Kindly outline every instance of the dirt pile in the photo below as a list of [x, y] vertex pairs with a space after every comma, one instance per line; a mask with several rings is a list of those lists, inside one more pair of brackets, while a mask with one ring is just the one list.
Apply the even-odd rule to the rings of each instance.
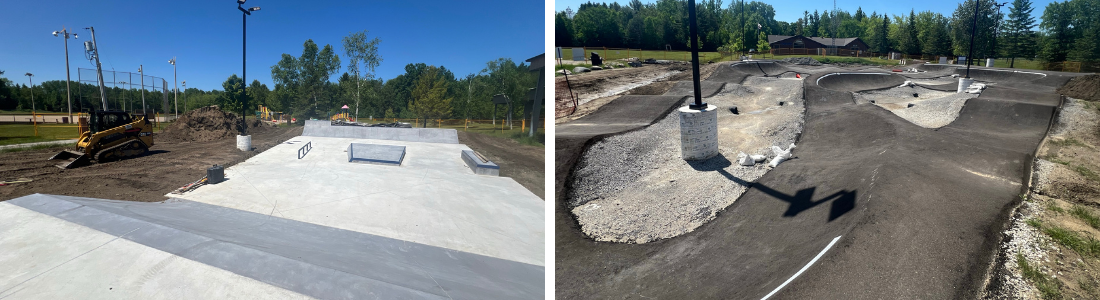
[[800, 65], [804, 65], [819, 66], [823, 64], [810, 57], [792, 57], [790, 58], [786, 58], [782, 60], [782, 61], [794, 64]]
[[1100, 101], [1100, 75], [1096, 74], [1075, 77], [1068, 82], [1056, 91], [1061, 94], [1074, 98], [1095, 101]]
[[233, 139], [247, 128], [249, 134], [262, 133], [275, 126], [266, 124], [259, 120], [254, 119], [247, 122], [248, 124], [235, 115], [222, 110], [216, 106], [210, 106], [190, 111], [182, 115], [162, 132], [156, 136], [156, 140], [169, 141], [192, 142], [207, 142], [222, 139]]

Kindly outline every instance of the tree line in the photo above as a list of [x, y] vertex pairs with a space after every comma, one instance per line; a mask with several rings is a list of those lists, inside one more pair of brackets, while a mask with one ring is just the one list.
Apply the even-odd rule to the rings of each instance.
[[[1038, 21], [1032, 15], [1034, 8], [1031, 0], [1014, 0], [1005, 14], [994, 0], [966, 0], [959, 4], [951, 16], [927, 11], [898, 15], [867, 13], [860, 8], [853, 12], [841, 10], [812, 11], [804, 10], [803, 17], [793, 22], [775, 20], [775, 10], [771, 5], [758, 1], [724, 3], [720, 0], [703, 0], [696, 3], [698, 35], [701, 51], [741, 52], [764, 47], [767, 35], [795, 35], [844, 38], [857, 37], [869, 45], [871, 51], [881, 53], [891, 52], [932, 55], [968, 55], [972, 28], [975, 33], [974, 57], [979, 58], [1015, 57], [1040, 59], [1047, 61], [1100, 61], [1100, 0], [1072, 0], [1050, 3]], [[555, 45], [561, 47], [593, 47], [689, 50], [687, 0], [662, 0], [644, 4], [639, 0], [634, 0], [626, 5], [590, 2], [582, 4], [574, 12], [571, 8], [555, 13]], [[975, 1], [978, 9], [975, 20]]]
[[[378, 39], [366, 39], [366, 31], [349, 34], [344, 40], [345, 58], [350, 64], [342, 66], [341, 57], [331, 45], [318, 46], [313, 40], [304, 41], [301, 55], [283, 54], [271, 68], [274, 86], [270, 87], [255, 80], [245, 86], [243, 80], [234, 73], [223, 82], [220, 90], [184, 89], [179, 94], [179, 112], [217, 104], [225, 111], [240, 112], [246, 92], [251, 111], [263, 105], [272, 110], [293, 116], [299, 120], [312, 118], [325, 119], [339, 112], [342, 106], [349, 105], [353, 117], [358, 107], [358, 118], [482, 119], [506, 118], [506, 105], [494, 105], [491, 100], [494, 95], [504, 94], [511, 100], [513, 119], [521, 118], [528, 107], [528, 90], [537, 86], [538, 74], [530, 71], [526, 62], [516, 62], [509, 58], [501, 58], [487, 62], [480, 72], [459, 77], [446, 67], [414, 62], [405, 66], [405, 73], [387, 80], [377, 77], [373, 70], [383, 62], [377, 53]], [[67, 108], [64, 81], [46, 81], [34, 86], [14, 83], [0, 74], [0, 110], [31, 110], [31, 89], [38, 111], [64, 112]], [[73, 111], [83, 108], [101, 108], [98, 85], [73, 82]], [[119, 109], [133, 100], [135, 109], [140, 110], [140, 89], [108, 88], [108, 101], [111, 109]], [[148, 109], [172, 113], [174, 95], [169, 91], [168, 107], [163, 107], [161, 91], [146, 92]]]

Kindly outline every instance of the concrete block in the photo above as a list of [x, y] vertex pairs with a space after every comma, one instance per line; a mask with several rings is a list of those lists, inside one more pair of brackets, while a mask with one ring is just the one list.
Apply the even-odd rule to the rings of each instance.
[[405, 153], [405, 146], [366, 144], [352, 143], [347, 147], [348, 161], [350, 162], [400, 166], [403, 160]]
[[461, 153], [461, 158], [474, 173], [480, 175], [499, 176], [499, 166], [494, 163], [493, 162], [481, 159], [473, 150], [463, 150]]
[[305, 122], [305, 126], [302, 136], [346, 138], [389, 140], [415, 142], [438, 143], [458, 144], [457, 130], [453, 129], [427, 128], [399, 128], [377, 127], [347, 126], [332, 126], [330, 121], [310, 120]]
[[708, 159], [718, 154], [717, 133], [717, 106], [709, 105], [706, 109], [700, 110], [695, 110], [686, 106], [679, 109], [681, 137], [681, 152], [683, 160], [703, 160]]

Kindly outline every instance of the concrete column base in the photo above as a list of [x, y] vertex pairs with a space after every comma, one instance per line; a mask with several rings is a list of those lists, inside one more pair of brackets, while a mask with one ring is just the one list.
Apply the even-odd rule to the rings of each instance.
[[237, 147], [239, 150], [246, 151], [250, 151], [251, 149], [251, 135], [237, 135]]
[[681, 135], [681, 155], [684, 160], [704, 160], [718, 155], [717, 132], [717, 106], [713, 105], [708, 105], [707, 109], [699, 110], [692, 109], [687, 106], [679, 108]]
[[994, 62], [996, 61], [992, 58], [987, 58], [986, 63], [986, 67], [994, 67]]
[[957, 93], [964, 93], [966, 90], [974, 81], [972, 78], [959, 78], [959, 83], [957, 91]]

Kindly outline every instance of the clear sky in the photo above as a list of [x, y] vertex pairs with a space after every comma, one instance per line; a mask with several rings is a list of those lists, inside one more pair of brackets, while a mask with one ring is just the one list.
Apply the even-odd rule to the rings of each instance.
[[[380, 37], [379, 53], [384, 59], [376, 74], [386, 80], [404, 73], [405, 64], [422, 63], [445, 66], [459, 77], [482, 70], [488, 61], [506, 56], [519, 63], [544, 51], [544, 26], [545, 6], [543, 1], [329, 1], [249, 0], [244, 7], [258, 6], [262, 8], [248, 17], [248, 81], [255, 79], [273, 88], [270, 67], [278, 62], [282, 53], [300, 56], [306, 39], [312, 39], [321, 47], [330, 43], [341, 57], [342, 69], [333, 79], [345, 72], [348, 60], [343, 53], [341, 38], [354, 31], [369, 30], [368, 38]], [[80, 38], [68, 40], [72, 80], [77, 80], [77, 68], [95, 68], [84, 58], [82, 42], [92, 37], [84, 27], [94, 26], [104, 70], [135, 71], [144, 63], [145, 74], [172, 79], [172, 67], [167, 60], [177, 56], [179, 81], [186, 80], [189, 88], [218, 89], [228, 76], [241, 73], [242, 21], [235, 0], [167, 1], [8, 1], [4, 0], [0, 21], [0, 70], [7, 72], [3, 76], [18, 83], [28, 83], [24, 73], [33, 73], [35, 82], [66, 79], [63, 39], [50, 34], [66, 26]]]
[[[911, 1], [868, 1], [836, 1], [837, 8], [843, 10], [854, 13], [858, 7], [862, 7], [863, 11], [869, 14], [874, 11], [880, 14], [884, 12], [894, 15], [908, 14], [910, 10], [939, 12], [949, 18], [962, 0], [933, 0]], [[808, 11], [812, 14], [815, 9], [819, 11], [831, 10], [833, 6], [833, 1], [781, 0], [767, 0], [762, 2], [772, 5], [776, 12], [775, 20], [780, 21], [793, 22], [802, 17], [804, 11]], [[555, 4], [555, 11], [561, 11], [568, 7], [576, 11], [580, 4], [588, 2], [616, 2], [626, 6], [630, 0], [603, 1], [581, 0], [557, 0]], [[1054, 0], [1033, 0], [1032, 6], [1036, 9], [1032, 12], [1036, 19], [1036, 23], [1040, 22], [1043, 9]], [[1011, 0], [997, 0], [1001, 2], [1010, 2], [1001, 10], [1007, 15], [1011, 6]], [[728, 7], [732, 0], [723, 0], [723, 7]], [[652, 3], [657, 1], [649, 0], [642, 0], [642, 3]]]

